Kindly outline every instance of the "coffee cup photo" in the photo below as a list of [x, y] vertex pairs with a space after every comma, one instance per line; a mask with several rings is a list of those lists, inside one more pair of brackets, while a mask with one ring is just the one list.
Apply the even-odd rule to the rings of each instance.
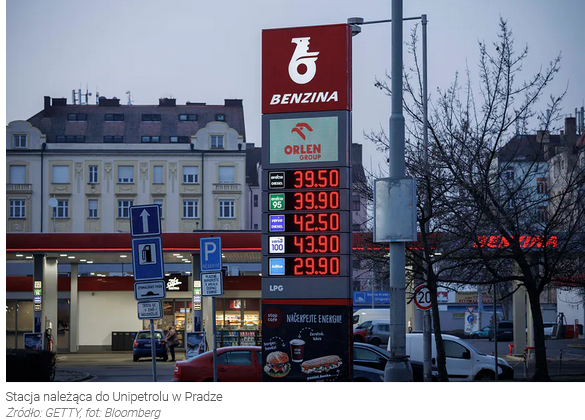
[[304, 341], [300, 339], [294, 339], [290, 341], [291, 358], [292, 362], [294, 362], [299, 363], [303, 361], [304, 357], [304, 351], [305, 341]]

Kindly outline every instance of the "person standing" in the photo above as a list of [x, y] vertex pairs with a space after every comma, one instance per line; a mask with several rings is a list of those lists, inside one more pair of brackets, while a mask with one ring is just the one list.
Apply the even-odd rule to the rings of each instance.
[[167, 334], [166, 337], [167, 342], [169, 345], [171, 356], [171, 360], [169, 361], [175, 361], [175, 347], [179, 345], [179, 341], [178, 336], [174, 327], [174, 326], [171, 325]]

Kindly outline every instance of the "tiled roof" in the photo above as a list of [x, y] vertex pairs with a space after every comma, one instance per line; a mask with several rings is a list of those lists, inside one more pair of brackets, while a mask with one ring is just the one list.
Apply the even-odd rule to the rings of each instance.
[[499, 150], [499, 158], [503, 161], [536, 161], [546, 161], [545, 155], [546, 147], [554, 146], [558, 146], [560, 142], [560, 136], [556, 135], [550, 135], [544, 143], [537, 140], [537, 135], [517, 135]]
[[[225, 100], [225, 105], [208, 105], [200, 103], [189, 103], [185, 105], [174, 105], [175, 100], [161, 99], [160, 105], [117, 105], [118, 100], [103, 100], [100, 105], [79, 105], [65, 104], [65, 99], [54, 99], [51, 107], [47, 103], [50, 98], [45, 97], [45, 109], [35, 115], [28, 120], [32, 125], [40, 129], [47, 137], [47, 143], [55, 142], [57, 136], [85, 136], [84, 143], [102, 143], [105, 136], [123, 136], [123, 143], [141, 143], [141, 136], [161, 136], [160, 143], [169, 143], [169, 136], [190, 136], [195, 134], [199, 129], [216, 120], [216, 115], [223, 115], [227, 124], [245, 138], [243, 105], [241, 100]], [[153, 122], [143, 121], [143, 114], [155, 114], [160, 115], [160, 121]], [[105, 121], [106, 114], [123, 114], [123, 121]], [[68, 121], [69, 114], [86, 114], [85, 121]], [[184, 114], [196, 114], [196, 121], [180, 121], [178, 116]]]

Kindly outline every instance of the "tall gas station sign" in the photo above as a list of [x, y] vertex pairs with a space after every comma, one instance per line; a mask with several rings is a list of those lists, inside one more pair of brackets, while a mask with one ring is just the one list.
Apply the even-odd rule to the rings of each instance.
[[351, 126], [351, 28], [347, 25], [320, 26], [264, 30], [262, 38], [262, 135], [263, 197], [262, 244], [263, 256], [262, 275], [263, 381], [351, 381], [352, 290], [351, 277]]

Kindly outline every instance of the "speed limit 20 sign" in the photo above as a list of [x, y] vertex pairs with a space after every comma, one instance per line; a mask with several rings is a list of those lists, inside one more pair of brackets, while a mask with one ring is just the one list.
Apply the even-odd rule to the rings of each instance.
[[415, 289], [414, 296], [414, 300], [415, 304], [419, 309], [424, 310], [429, 310], [431, 307], [431, 298], [430, 291], [426, 284], [421, 284]]

